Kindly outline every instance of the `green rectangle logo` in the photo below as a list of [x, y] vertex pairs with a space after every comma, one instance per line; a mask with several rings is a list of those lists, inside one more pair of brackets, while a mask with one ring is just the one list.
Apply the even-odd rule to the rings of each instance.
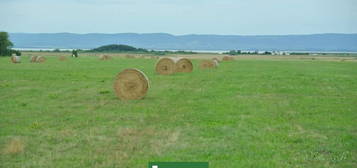
[[209, 163], [207, 162], [150, 162], [148, 166], [148, 168], [209, 168]]

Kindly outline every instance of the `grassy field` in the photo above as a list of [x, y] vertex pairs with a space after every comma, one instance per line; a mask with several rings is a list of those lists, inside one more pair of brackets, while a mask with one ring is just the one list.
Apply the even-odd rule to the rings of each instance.
[[[195, 69], [192, 73], [161, 76], [154, 72], [155, 59], [129, 59], [118, 57], [108, 61], [99, 61], [98, 57], [83, 56], [79, 58], [60, 62], [57, 57], [49, 56], [47, 62], [40, 64], [29, 63], [26, 52], [22, 64], [11, 64], [8, 58], [0, 58], [0, 168], [26, 167], [43, 168], [96, 167], [145, 168], [149, 161], [208, 161], [211, 168], [264, 167], [357, 167], [357, 61], [327, 61], [303, 59], [299, 60], [279, 59], [240, 59], [230, 62], [222, 62], [218, 69], [206, 70], [198, 69], [199, 60], [194, 60]], [[145, 99], [137, 101], [119, 101], [113, 91], [114, 76], [124, 68], [138, 68], [145, 72], [150, 80], [151, 87]]]

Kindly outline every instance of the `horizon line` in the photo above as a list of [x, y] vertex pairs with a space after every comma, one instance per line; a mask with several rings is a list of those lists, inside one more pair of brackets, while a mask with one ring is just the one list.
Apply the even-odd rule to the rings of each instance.
[[249, 35], [235, 34], [194, 34], [196, 33], [190, 34], [174, 34], [161, 32], [151, 33], [138, 33], [132, 32], [112, 33], [97, 33], [99, 32], [93, 33], [83, 33], [63, 32], [55, 32], [51, 33], [45, 32], [47, 33], [31, 32], [7, 32], [10, 34], [71, 34], [82, 35], [101, 34], [107, 35], [126, 34], [146, 35], [151, 34], [164, 34], [174, 36], [207, 36], [211, 35], [220, 36], [296, 36], [319, 35], [334, 35], [332, 34], [339, 35], [357, 35], [357, 31], [356, 33], [309, 33], [303, 34], [305, 33], [299, 34], [275, 34], [277, 35], [271, 34], [253, 34]]

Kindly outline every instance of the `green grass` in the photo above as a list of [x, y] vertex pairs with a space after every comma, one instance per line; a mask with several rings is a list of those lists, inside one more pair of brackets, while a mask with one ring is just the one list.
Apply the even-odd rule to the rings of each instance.
[[[47, 62], [40, 64], [29, 64], [27, 57], [23, 57], [23, 64], [11, 64], [8, 58], [0, 58], [0, 167], [8, 168], [17, 167], [31, 167], [38, 168], [98, 167], [145, 168], [149, 161], [208, 161], [211, 168], [264, 167], [357, 167], [357, 62], [335, 62], [304, 60], [242, 60], [222, 63], [217, 70], [201, 70], [197, 68], [200, 61], [194, 60], [195, 68], [193, 73], [168, 76], [157, 75], [154, 71], [155, 59], [124, 59], [118, 58], [108, 61], [99, 61], [97, 57], [83, 57], [62, 62], [58, 61], [57, 57], [49, 57]], [[115, 75], [123, 69], [133, 67], [138, 68], [145, 72], [150, 80], [151, 87], [145, 99], [136, 101], [121, 101], [116, 98], [112, 87]], [[8, 151], [15, 146], [9, 145], [14, 139], [18, 140], [23, 149], [13, 152]]]

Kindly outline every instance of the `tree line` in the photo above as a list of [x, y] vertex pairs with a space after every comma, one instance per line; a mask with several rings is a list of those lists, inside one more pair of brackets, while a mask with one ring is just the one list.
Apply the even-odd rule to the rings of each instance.
[[13, 47], [13, 43], [9, 40], [9, 36], [7, 32], [0, 32], [0, 56], [11, 56], [12, 54], [16, 54], [17, 56], [21, 56], [21, 52], [20, 51], [11, 49]]

